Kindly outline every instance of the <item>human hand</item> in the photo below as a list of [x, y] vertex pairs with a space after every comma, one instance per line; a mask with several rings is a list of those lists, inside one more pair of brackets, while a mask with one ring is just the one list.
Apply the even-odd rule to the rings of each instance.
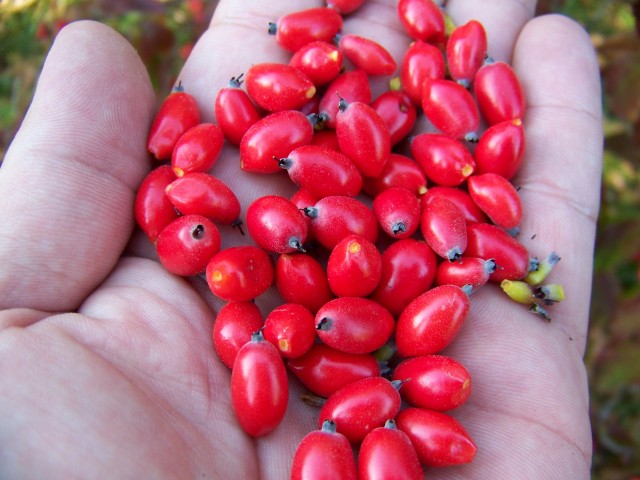
[[[0, 477], [15, 478], [186, 478], [286, 478], [297, 442], [316, 425], [315, 416], [293, 390], [285, 420], [270, 436], [255, 440], [244, 435], [235, 422], [229, 400], [229, 372], [213, 354], [211, 331], [217, 304], [202, 281], [176, 278], [159, 266], [146, 239], [132, 236], [134, 192], [150, 166], [144, 143], [156, 100], [140, 59], [121, 37], [101, 24], [80, 21], [62, 30], [46, 61], [31, 108], [0, 169], [0, 210], [3, 220], [0, 249], [0, 410]], [[588, 478], [591, 451], [586, 373], [582, 361], [586, 339], [595, 225], [598, 208], [602, 140], [598, 67], [587, 35], [571, 21], [556, 16], [531, 19], [535, 2], [449, 0], [446, 8], [457, 24], [476, 17], [487, 27], [491, 56], [512, 61], [527, 94], [527, 154], [517, 179], [525, 211], [521, 239], [535, 256], [558, 250], [563, 259], [552, 275], [566, 287], [567, 299], [553, 308], [553, 322], [543, 323], [489, 285], [473, 295], [471, 316], [447, 353], [462, 362], [472, 374], [474, 390], [467, 404], [454, 412], [480, 448], [472, 464], [428, 472], [429, 478]], [[214, 92], [256, 61], [286, 61], [286, 56], [265, 33], [265, 24], [292, 10], [321, 5], [321, 1], [271, 1], [267, 12], [263, 2], [223, 0], [179, 77], [198, 101], [205, 119], [211, 121]], [[408, 42], [395, 19], [395, 1], [370, 2], [346, 21], [345, 31], [364, 34], [383, 44], [398, 58]], [[212, 172], [228, 181], [244, 205], [266, 193], [291, 191], [286, 181], [240, 174], [236, 152], [228, 146]]]

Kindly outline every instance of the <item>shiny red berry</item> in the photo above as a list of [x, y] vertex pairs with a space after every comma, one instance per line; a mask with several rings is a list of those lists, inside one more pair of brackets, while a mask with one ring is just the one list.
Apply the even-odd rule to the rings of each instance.
[[289, 62], [289, 66], [293, 67], [303, 72], [313, 83], [317, 87], [326, 85], [335, 79], [341, 72], [343, 65], [343, 55], [337, 47], [325, 41], [314, 41], [302, 47], [294, 53]]
[[221, 242], [220, 233], [212, 221], [200, 215], [186, 215], [177, 218], [164, 228], [157, 238], [156, 247], [160, 261], [167, 270], [175, 275], [188, 276], [196, 275], [204, 271], [210, 259], [219, 251]]
[[449, 72], [452, 78], [462, 85], [468, 88], [473, 82], [476, 72], [482, 65], [487, 53], [487, 37], [486, 32], [482, 24], [476, 20], [471, 20], [464, 24], [457, 26], [451, 33], [447, 42], [446, 51]]
[[476, 173], [496, 173], [510, 180], [516, 174], [520, 167], [524, 156], [526, 141], [522, 120], [517, 119], [497, 123], [488, 128], [481, 136], [474, 153], [474, 157], [476, 164]]
[[223, 249], [211, 258], [206, 269], [206, 280], [213, 294], [226, 301], [246, 301], [251, 300], [261, 295], [272, 285], [274, 278], [274, 268], [270, 257], [263, 249], [253, 246], [237, 246]]
[[444, 57], [440, 49], [433, 45], [420, 40], [415, 40], [407, 49], [404, 54], [400, 67], [399, 76], [402, 89], [411, 99], [415, 105], [421, 107], [422, 103], [422, 90], [425, 79], [443, 79], [445, 75], [445, 62]]
[[440, 467], [470, 463], [476, 455], [477, 447], [466, 431], [457, 420], [445, 413], [413, 407], [402, 410], [396, 418], [397, 427], [408, 435], [418, 455], [420, 462], [427, 466]]
[[137, 223], [152, 243], [155, 243], [160, 232], [170, 223], [178, 217], [178, 213], [175, 208], [166, 195], [165, 190], [168, 185], [176, 179], [175, 175], [169, 165], [162, 165], [151, 171], [144, 179], [140, 185], [136, 194], [134, 209], [135, 218]]
[[333, 195], [355, 196], [361, 192], [363, 180], [360, 172], [354, 163], [342, 153], [328, 148], [312, 145], [306, 145], [295, 149], [286, 157], [278, 160], [280, 167], [286, 170], [293, 182], [301, 188], [305, 189], [318, 198]]
[[380, 174], [391, 152], [391, 138], [387, 125], [380, 115], [370, 105], [360, 102], [347, 102], [343, 99], [339, 99], [339, 110], [336, 117], [336, 132], [340, 149], [356, 166], [364, 176], [376, 176]]
[[310, 255], [298, 253], [280, 255], [276, 261], [275, 274], [275, 283], [280, 296], [287, 302], [302, 304], [314, 313], [330, 300], [334, 298], [329, 286], [326, 271], [320, 262]]
[[307, 75], [300, 70], [286, 64], [272, 63], [265, 62], [252, 65], [246, 73], [245, 85], [249, 95], [256, 104], [265, 110], [273, 112], [298, 109], [308, 102], [316, 94], [316, 88]]
[[277, 428], [286, 413], [288, 398], [288, 382], [286, 370], [282, 358], [275, 347], [264, 339], [261, 333], [252, 335], [251, 340], [240, 349], [233, 364], [230, 383], [231, 395], [231, 402], [236, 418], [245, 433], [253, 437], [261, 437], [267, 435]]
[[331, 250], [345, 237], [352, 234], [356, 234], [364, 237], [374, 244], [377, 240], [379, 227], [375, 216], [370, 208], [360, 200], [352, 197], [342, 196], [328, 196], [319, 200], [311, 207], [303, 208], [304, 214], [311, 218], [311, 230], [315, 239], [324, 247]]
[[478, 106], [482, 115], [489, 125], [494, 125], [501, 122], [513, 120], [520, 120], [524, 118], [526, 108], [523, 88], [515, 71], [507, 62], [489, 60], [477, 71], [473, 86], [474, 92]]
[[516, 230], [519, 226], [522, 220], [523, 210], [521, 200], [518, 192], [511, 182], [504, 177], [494, 173], [486, 173], [469, 177], [467, 184], [469, 193], [476, 204], [484, 211], [494, 224], [506, 230]]
[[337, 432], [335, 423], [329, 419], [321, 421], [322, 425], [319, 430], [315, 430], [307, 434], [298, 445], [292, 462], [290, 480], [328, 479], [335, 480], [358, 480], [355, 457], [351, 445], [345, 436]]
[[380, 95], [372, 102], [371, 106], [380, 116], [384, 120], [390, 135], [391, 146], [395, 146], [407, 137], [414, 127], [417, 119], [417, 109], [405, 92], [401, 90], [388, 90]]
[[198, 106], [194, 97], [188, 93], [179, 85], [174, 91], [165, 98], [155, 116], [149, 131], [147, 142], [147, 149], [156, 159], [161, 160], [170, 159], [175, 145], [179, 138], [189, 129], [200, 123], [200, 114]]
[[261, 329], [263, 325], [263, 318], [259, 308], [253, 301], [241, 301], [239, 302], [228, 302], [219, 309], [213, 328], [212, 336], [214, 348], [219, 358], [230, 370], [241, 347], [251, 339], [251, 335]]
[[438, 5], [431, 0], [399, 0], [397, 7], [398, 18], [407, 34], [414, 39], [437, 43], [443, 42], [445, 37], [445, 25], [444, 16]]
[[218, 125], [211, 123], [201, 123], [186, 131], [177, 141], [171, 156], [171, 164], [175, 174], [180, 177], [187, 173], [196, 172], [206, 172], [211, 169], [216, 162], [221, 152], [224, 140], [224, 136], [221, 129]]
[[401, 357], [410, 357], [438, 353], [453, 341], [460, 330], [469, 312], [470, 304], [468, 295], [462, 288], [452, 285], [443, 285], [432, 288], [415, 299], [404, 309], [397, 322], [395, 336], [398, 353]]
[[383, 427], [378, 427], [369, 432], [362, 442], [359, 450], [358, 461], [358, 469], [361, 480], [386, 480], [390, 479], [415, 480], [424, 480], [424, 473], [416, 452], [407, 434], [397, 428], [394, 420], [388, 419]]
[[469, 91], [461, 85], [451, 80], [445, 79], [428, 79], [423, 83], [422, 98], [422, 107], [425, 115], [436, 128], [443, 133], [453, 138], [470, 142], [477, 142], [479, 135], [479, 126], [480, 120], [478, 108], [473, 97]]
[[240, 203], [233, 191], [221, 180], [212, 175], [200, 172], [186, 174], [170, 183], [166, 188], [166, 194], [170, 201], [181, 214], [197, 214], [205, 216], [216, 223], [225, 224], [232, 224], [238, 220], [241, 208]]
[[420, 230], [425, 240], [434, 251], [440, 257], [450, 261], [454, 261], [460, 258], [467, 248], [467, 225], [462, 211], [453, 203], [443, 197], [433, 197], [425, 206], [422, 212], [420, 223]]
[[468, 371], [461, 363], [450, 357], [442, 355], [424, 355], [403, 360], [395, 368], [392, 376], [393, 380], [404, 381], [400, 392], [402, 398], [412, 406], [441, 411], [452, 410], [464, 404], [471, 394], [471, 377]]
[[436, 272], [437, 264], [436, 254], [425, 242], [410, 238], [394, 241], [382, 254], [382, 274], [378, 286], [370, 298], [385, 307], [397, 318], [408, 304], [417, 297], [425, 292], [432, 286]]
[[339, 110], [340, 98], [344, 99], [347, 103], [356, 102], [360, 102], [370, 104], [372, 99], [371, 89], [368, 76], [363, 70], [350, 70], [343, 73], [327, 86], [322, 96], [319, 107], [319, 119], [322, 125], [335, 130], [336, 118]]
[[331, 290], [336, 296], [349, 297], [365, 297], [374, 291], [381, 277], [382, 264], [381, 255], [376, 246], [370, 240], [358, 235], [349, 235], [341, 240], [332, 250], [327, 263], [327, 276]]
[[319, 41], [331, 42], [337, 33], [342, 29], [343, 23], [342, 17], [337, 11], [330, 8], [322, 7], [301, 10], [283, 15], [275, 22], [269, 24], [269, 33], [274, 34], [277, 44], [283, 48], [292, 52], [295, 52], [305, 45], [314, 41]]
[[[390, 381], [383, 377], [377, 376], [359, 380], [349, 384], [332, 394], [323, 405], [319, 414], [319, 419], [331, 419], [336, 423], [337, 431], [345, 435], [350, 442], [358, 445], [372, 429], [383, 426], [387, 419], [394, 418], [400, 409], [401, 400], [397, 384]], [[323, 420], [319, 420], [320, 425]]]
[[262, 332], [265, 339], [273, 344], [284, 358], [296, 358], [301, 356], [309, 350], [316, 340], [315, 321], [313, 313], [301, 304], [291, 303], [285, 303], [276, 307], [267, 314]]
[[421, 215], [420, 202], [414, 193], [402, 187], [391, 187], [381, 192], [375, 196], [372, 206], [375, 215], [381, 228], [386, 234], [392, 238], [397, 239], [407, 238], [413, 235], [419, 228]]
[[307, 235], [307, 223], [300, 209], [287, 198], [276, 195], [267, 195], [258, 198], [249, 205], [246, 212], [246, 224], [249, 234], [258, 245], [269, 252], [278, 253], [289, 253], [297, 251], [304, 251], [304, 245]]
[[269, 114], [251, 126], [244, 135], [240, 144], [240, 165], [242, 170], [254, 173], [269, 174], [281, 172], [278, 162], [273, 158], [283, 158], [296, 148], [310, 143], [313, 136], [314, 128], [311, 120], [301, 112], [293, 110]]
[[361, 69], [371, 76], [382, 75], [389, 75], [393, 74], [397, 67], [395, 60], [386, 48], [379, 43], [371, 39], [359, 35], [351, 34], [342, 34], [337, 36], [338, 47], [344, 56], [355, 68]]
[[249, 128], [261, 118], [259, 111], [245, 90], [241, 88], [243, 75], [231, 79], [229, 86], [222, 88], [217, 92], [214, 107], [214, 111], [217, 123], [222, 130], [227, 141], [234, 145], [240, 145], [242, 138]]
[[383, 307], [375, 301], [359, 297], [340, 297], [326, 303], [316, 314], [316, 327], [320, 338], [324, 343], [333, 348], [348, 353], [371, 353], [384, 345], [389, 339], [393, 331], [395, 322], [391, 314]]
[[472, 155], [462, 142], [451, 137], [436, 133], [421, 133], [412, 138], [411, 145], [411, 153], [414, 159], [419, 163], [428, 179], [437, 185], [454, 187], [462, 184], [475, 170], [475, 162]]
[[288, 368], [308, 390], [315, 394], [326, 398], [348, 384], [361, 379], [381, 375], [381, 365], [373, 354], [357, 354], [342, 352], [321, 343], [317, 343], [306, 353], [302, 356], [294, 359], [289, 359], [287, 363]]

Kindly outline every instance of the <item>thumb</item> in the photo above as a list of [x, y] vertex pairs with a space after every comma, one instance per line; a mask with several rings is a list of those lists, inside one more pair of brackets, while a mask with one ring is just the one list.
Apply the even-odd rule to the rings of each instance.
[[144, 66], [131, 46], [109, 27], [93, 22], [83, 21], [71, 24], [61, 31], [45, 61], [33, 100], [25, 119], [9, 149], [0, 169], [0, 266], [0, 308], [25, 307], [53, 311], [74, 309], [82, 300], [111, 270], [126, 244], [133, 228], [133, 204], [136, 188], [150, 166], [145, 147], [146, 133], [154, 105], [153, 92]]

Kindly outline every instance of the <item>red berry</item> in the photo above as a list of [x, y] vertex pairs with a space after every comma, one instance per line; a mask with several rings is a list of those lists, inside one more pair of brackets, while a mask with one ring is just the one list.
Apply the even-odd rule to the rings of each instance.
[[372, 97], [368, 76], [363, 70], [351, 70], [341, 74], [332, 82], [327, 87], [321, 99], [319, 107], [319, 116], [322, 125], [329, 128], [335, 129], [336, 119], [339, 109], [340, 98], [349, 103], [354, 102], [371, 103]]
[[358, 380], [342, 388], [331, 395], [323, 405], [319, 413], [320, 425], [323, 419], [330, 419], [335, 422], [338, 431], [347, 437], [352, 444], [359, 444], [371, 430], [384, 425], [387, 419], [394, 418], [400, 409], [401, 398], [396, 385], [383, 377], [376, 376]]
[[135, 217], [137, 223], [152, 243], [155, 243], [160, 232], [170, 223], [178, 217], [178, 213], [175, 208], [166, 195], [165, 190], [168, 185], [176, 179], [175, 175], [169, 165], [162, 165], [151, 171], [144, 179], [140, 185], [136, 194], [134, 209]]
[[257, 305], [252, 301], [242, 301], [240, 302], [229, 302], [222, 306], [218, 312], [213, 328], [212, 337], [215, 350], [222, 363], [231, 369], [240, 348], [251, 339], [251, 335], [261, 329], [263, 325], [263, 317]]
[[304, 208], [304, 213], [311, 218], [311, 227], [314, 238], [327, 249], [332, 249], [345, 237], [352, 234], [356, 234], [364, 237], [374, 244], [378, 237], [378, 225], [375, 216], [370, 208], [360, 200], [351, 197], [334, 195], [325, 197], [317, 201], [313, 207]]
[[324, 7], [312, 8], [289, 13], [282, 16], [276, 22], [269, 25], [269, 33], [275, 34], [277, 44], [283, 48], [292, 52], [295, 52], [305, 45], [314, 41], [319, 41], [331, 42], [337, 33], [342, 29], [343, 23], [342, 16], [336, 11], [332, 9]]
[[341, 240], [332, 250], [327, 263], [327, 276], [331, 290], [336, 296], [349, 297], [365, 297], [374, 291], [381, 277], [382, 262], [380, 253], [375, 245], [370, 241], [358, 235], [349, 235]]
[[304, 251], [303, 245], [306, 240], [307, 232], [307, 223], [299, 208], [285, 197], [274, 195], [267, 195], [254, 200], [247, 209], [246, 216], [246, 224], [250, 235], [258, 245], [269, 252], [278, 253], [289, 253], [297, 251]]
[[414, 159], [419, 163], [428, 179], [440, 186], [459, 186], [475, 171], [475, 163], [471, 154], [462, 142], [448, 136], [435, 133], [423, 133], [415, 136], [411, 142], [411, 153]]
[[346, 437], [340, 433], [336, 432], [336, 426], [334, 422], [328, 419], [322, 422], [321, 429], [310, 432], [302, 440], [296, 450], [292, 463], [290, 480], [330, 479], [335, 480], [358, 480], [355, 458], [350, 444]]
[[388, 419], [383, 427], [376, 428], [369, 432], [361, 444], [358, 457], [358, 469], [361, 480], [386, 480], [390, 479], [415, 480], [424, 480], [424, 474], [416, 452], [407, 434], [396, 428], [394, 420]]
[[197, 172], [206, 172], [213, 167], [217, 160], [222, 149], [224, 138], [221, 128], [217, 125], [210, 123], [201, 123], [186, 131], [178, 140], [174, 148], [171, 158], [171, 164], [176, 176], [181, 177], [186, 173]]
[[301, 188], [305, 189], [318, 198], [334, 195], [356, 196], [362, 190], [362, 176], [354, 163], [342, 153], [328, 148], [311, 145], [295, 148], [286, 158], [279, 159], [279, 165], [286, 170], [293, 182]]
[[413, 235], [419, 229], [421, 212], [419, 200], [414, 193], [404, 188], [398, 187], [392, 187], [383, 191], [376, 195], [373, 201], [373, 211], [382, 230], [391, 237], [397, 239], [407, 238]]
[[315, 132], [311, 142], [312, 145], [325, 147], [336, 151], [340, 151], [335, 130], [326, 128], [328, 129], [318, 130]]
[[485, 120], [491, 125], [506, 121], [523, 119], [526, 107], [524, 93], [519, 78], [511, 66], [504, 62], [494, 62], [489, 59], [477, 72], [474, 82], [474, 93], [481, 113]]
[[221, 241], [219, 232], [215, 224], [205, 217], [198, 215], [185, 215], [176, 219], [163, 229], [157, 239], [156, 246], [159, 259], [163, 266], [170, 272], [176, 275], [185, 276], [196, 275], [204, 271], [210, 259], [219, 251]]
[[239, 351], [234, 362], [231, 375], [231, 402], [236, 417], [243, 430], [249, 435], [256, 437], [264, 436], [275, 430], [282, 420], [286, 411], [288, 399], [288, 382], [286, 370], [282, 359], [276, 348], [262, 337], [262, 333], [256, 333]]
[[420, 229], [422, 234], [426, 241], [436, 254], [445, 259], [452, 261], [459, 259], [465, 251], [467, 247], [467, 230], [464, 215], [460, 209], [453, 203], [443, 197], [435, 196], [425, 206], [422, 212], [420, 223]]
[[267, 253], [259, 247], [251, 246], [237, 246], [224, 249], [217, 253], [209, 262], [206, 269], [206, 277], [209, 287], [214, 295], [226, 301], [246, 301], [254, 299], [266, 291], [273, 282], [274, 276], [274, 269], [271, 259]]
[[339, 99], [339, 112], [336, 117], [336, 132], [340, 149], [346, 156], [350, 158], [364, 176], [376, 176], [380, 174], [391, 153], [391, 140], [389, 131], [386, 124], [382, 118], [370, 105], [360, 102], [347, 103], [344, 99]]
[[373, 354], [357, 354], [342, 352], [321, 343], [312, 346], [310, 350], [302, 356], [294, 359], [289, 359], [287, 363], [288, 368], [302, 383], [308, 389], [315, 394], [326, 398], [348, 384], [364, 378], [380, 376], [382, 368]]
[[315, 41], [303, 46], [294, 53], [289, 62], [289, 66], [296, 68], [303, 72], [313, 83], [316, 87], [326, 85], [335, 79], [340, 73], [343, 66], [343, 56], [339, 49], [330, 43], [323, 41]]
[[438, 353], [451, 343], [460, 330], [468, 314], [470, 305], [467, 293], [459, 287], [452, 285], [442, 285], [431, 289], [416, 298], [404, 309], [397, 322], [395, 337], [398, 353], [402, 357], [408, 357]]
[[275, 346], [283, 357], [288, 359], [300, 357], [308, 351], [312, 346], [316, 338], [315, 323], [314, 315], [305, 307], [301, 304], [289, 303], [285, 303], [271, 310], [266, 317], [263, 332], [264, 338]]
[[443, 133], [453, 138], [473, 142], [478, 142], [479, 119], [479, 112], [474, 99], [469, 91], [461, 85], [451, 80], [445, 79], [426, 79], [423, 84], [422, 99], [422, 107], [426, 116], [435, 127]]
[[468, 463], [472, 461], [478, 449], [468, 434], [459, 422], [445, 413], [418, 408], [407, 408], [400, 412], [396, 418], [397, 427], [409, 436], [421, 463], [427, 466], [441, 467]]
[[407, 137], [412, 130], [416, 122], [417, 116], [417, 112], [416, 108], [406, 93], [400, 90], [388, 90], [374, 100], [371, 106], [385, 122], [390, 135], [391, 146], [394, 146]]
[[421, 107], [422, 103], [422, 88], [426, 79], [443, 79], [445, 75], [445, 64], [444, 57], [440, 49], [430, 44], [417, 39], [408, 48], [405, 52], [400, 67], [400, 80], [403, 91], [409, 96], [414, 104]]
[[379, 176], [375, 177], [364, 177], [363, 190], [373, 197], [387, 188], [396, 187], [404, 188], [412, 192], [417, 196], [423, 195], [427, 189], [427, 180], [423, 169], [417, 162], [407, 156], [395, 153], [391, 153], [389, 158]]
[[261, 118], [261, 115], [246, 91], [240, 88], [243, 81], [240, 76], [232, 78], [228, 87], [221, 88], [217, 93], [214, 105], [215, 117], [227, 140], [234, 145], [240, 145], [242, 138], [249, 128]]
[[340, 297], [326, 303], [316, 314], [316, 327], [318, 331], [318, 335], [323, 342], [334, 349], [349, 353], [359, 354], [372, 352], [383, 346], [390, 338], [394, 328], [394, 320], [391, 314], [383, 307], [375, 301], [359, 297]]
[[299, 111], [292, 110], [273, 113], [263, 118], [250, 127], [244, 135], [240, 144], [240, 164], [242, 170], [255, 173], [268, 174], [282, 172], [275, 158], [283, 158], [296, 148], [310, 143], [313, 136], [313, 126], [309, 118]]
[[500, 175], [493, 173], [488, 173], [469, 177], [467, 184], [469, 193], [476, 204], [484, 211], [494, 224], [506, 230], [514, 230], [518, 228], [522, 219], [522, 204], [517, 190], [508, 180]]
[[293, 254], [282, 254], [277, 259], [275, 273], [275, 281], [277, 289], [284, 301], [303, 305], [314, 313], [323, 305], [334, 298], [329, 286], [326, 272], [320, 262], [310, 255], [299, 253]]
[[410, 238], [393, 242], [382, 254], [382, 273], [380, 282], [370, 298], [388, 309], [397, 318], [407, 305], [414, 299], [426, 291], [432, 286], [436, 271], [437, 262], [435, 253], [426, 243]]
[[467, 88], [471, 85], [477, 71], [482, 65], [487, 53], [487, 38], [485, 30], [482, 24], [476, 20], [471, 20], [466, 23], [455, 28], [451, 34], [447, 42], [446, 50], [449, 72], [452, 78]]
[[438, 5], [431, 0], [399, 0], [397, 7], [398, 17], [404, 29], [409, 36], [415, 39], [436, 43], [444, 41], [445, 35], [445, 27], [444, 16]]
[[496, 262], [492, 259], [486, 260], [482, 258], [464, 256], [453, 262], [443, 262], [439, 264], [436, 272], [435, 285], [442, 285], [448, 284], [462, 287], [466, 285], [470, 285], [475, 289], [487, 283], [491, 274], [495, 272], [496, 268]]
[[206, 173], [196, 172], [186, 174], [170, 183], [166, 188], [166, 195], [178, 211], [184, 215], [197, 214], [205, 216], [216, 223], [225, 224], [231, 224], [238, 220], [241, 207], [239, 201], [231, 189], [218, 178]]
[[259, 63], [251, 66], [246, 75], [246, 88], [249, 95], [256, 104], [265, 110], [273, 112], [298, 109], [307, 103], [316, 94], [316, 88], [307, 75], [300, 70], [285, 64], [273, 63]]
[[392, 379], [404, 382], [400, 391], [402, 398], [412, 406], [441, 411], [453, 410], [466, 402], [471, 392], [471, 378], [469, 373], [462, 364], [450, 357], [442, 355], [424, 355], [403, 360], [395, 367]]
[[361, 69], [369, 75], [375, 76], [380, 75], [392, 75], [398, 66], [392, 56], [387, 49], [377, 42], [361, 36], [352, 34], [343, 34], [338, 36], [338, 47], [342, 53], [351, 63], [357, 69]]
[[356, 10], [365, 3], [365, 0], [326, 0], [327, 6], [335, 10], [341, 14], [344, 15], [354, 12]]
[[437, 196], [441, 196], [455, 204], [462, 212], [467, 223], [486, 223], [488, 219], [484, 212], [477, 206], [467, 191], [458, 188], [443, 186], [432, 186], [426, 193], [423, 198], [423, 205], [426, 205], [433, 198]]
[[155, 116], [150, 129], [147, 140], [147, 150], [158, 160], [170, 159], [175, 145], [179, 138], [189, 129], [200, 123], [200, 113], [195, 98], [187, 92], [183, 91], [182, 87], [177, 87], [176, 90], [166, 97]]
[[501, 175], [507, 179], [511, 179], [516, 173], [520, 167], [524, 155], [525, 147], [525, 135], [521, 120], [518, 119], [497, 123], [488, 128], [481, 136], [474, 153], [476, 165], [476, 173], [480, 174], [485, 173], [493, 173]]
[[497, 267], [495, 272], [491, 274], [490, 281], [498, 283], [505, 279], [514, 280], [522, 279], [530, 270], [530, 257], [527, 249], [517, 240], [502, 229], [494, 225], [483, 223], [467, 225], [467, 247], [465, 255], [495, 260]]

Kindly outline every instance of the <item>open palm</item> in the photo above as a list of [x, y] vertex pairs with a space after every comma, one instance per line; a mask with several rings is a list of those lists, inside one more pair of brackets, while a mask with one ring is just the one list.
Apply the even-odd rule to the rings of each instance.
[[[215, 356], [210, 338], [217, 304], [200, 279], [189, 281], [169, 275], [153, 258], [153, 249], [139, 233], [132, 236], [134, 191], [151, 166], [144, 148], [155, 99], [143, 65], [129, 45], [105, 25], [80, 21], [63, 29], [47, 58], [31, 108], [0, 169], [0, 412], [0, 478], [165, 478], [286, 479], [295, 447], [304, 434], [315, 428], [315, 414], [292, 393], [284, 423], [270, 436], [255, 440], [241, 433], [229, 403], [229, 372]], [[517, 179], [526, 214], [520, 239], [540, 258], [555, 249], [563, 258], [553, 277], [566, 288], [567, 300], [553, 308], [553, 322], [547, 324], [501, 296], [494, 285], [473, 295], [471, 316], [448, 353], [463, 363], [473, 376], [474, 390], [469, 402], [454, 413], [478, 444], [478, 454], [472, 464], [427, 472], [429, 478], [540, 479], [588, 478], [591, 454], [587, 382], [582, 360], [587, 328], [595, 222], [598, 211], [601, 150], [600, 94], [597, 66], [587, 35], [570, 20], [555, 16], [532, 19], [535, 2], [449, 0], [446, 7], [456, 24], [476, 17], [487, 29], [492, 57], [512, 61], [527, 92], [527, 155]], [[265, 32], [267, 23], [288, 12], [323, 4], [320, 0], [222, 1], [211, 24], [185, 65], [179, 79], [198, 100], [205, 120], [212, 121], [214, 92], [258, 61], [286, 61], [286, 55]], [[364, 34], [384, 44], [398, 59], [409, 42], [396, 19], [394, 0], [372, 0], [345, 21], [345, 31]], [[228, 146], [213, 173], [228, 181], [245, 206], [254, 198], [269, 192], [287, 193], [291, 187], [272, 177], [240, 175], [236, 151]], [[248, 241], [229, 230], [226, 242]], [[268, 296], [260, 300], [264, 306], [276, 301]]]

